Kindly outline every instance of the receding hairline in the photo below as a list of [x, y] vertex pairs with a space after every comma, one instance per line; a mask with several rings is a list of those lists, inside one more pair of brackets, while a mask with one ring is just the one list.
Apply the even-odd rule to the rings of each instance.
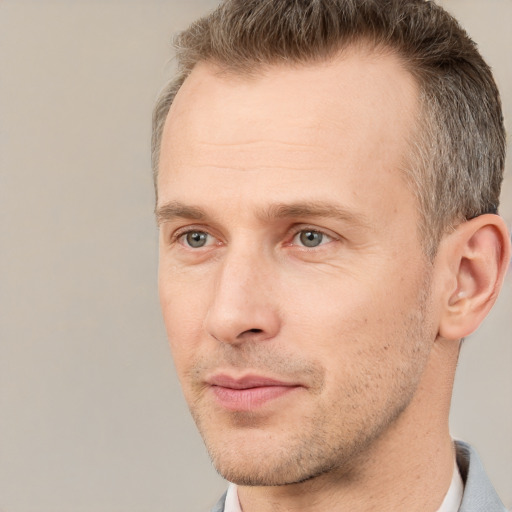
[[[232, 65], [210, 59], [201, 60], [196, 63], [187, 76], [180, 84], [167, 111], [160, 136], [160, 141], [163, 141], [163, 134], [176, 99], [182, 87], [196, 70], [207, 67], [212, 74], [221, 79], [244, 82], [256, 80], [279, 69], [301, 69], [325, 65], [330, 66], [353, 56], [374, 59], [372, 58], [391, 57], [410, 79], [414, 89], [414, 109], [411, 116], [411, 125], [405, 142], [406, 148], [399, 169], [405, 177], [406, 184], [411, 186], [411, 181], [407, 175], [412, 165], [416, 165], [415, 147], [422, 143], [421, 137], [422, 131], [421, 122], [424, 112], [425, 103], [422, 99], [422, 83], [420, 79], [408, 63], [407, 58], [396, 48], [391, 44], [387, 44], [364, 37], [355, 40], [348, 46], [343, 45], [337, 50], [321, 56], [317, 56], [299, 61], [295, 60], [284, 61], [280, 60], [260, 62], [251, 67]], [[159, 155], [155, 176], [155, 185], [157, 185], [158, 171], [161, 156], [159, 147]]]
[[213, 57], [201, 58], [189, 69], [181, 84], [187, 79], [197, 66], [207, 65], [212, 67], [219, 76], [225, 76], [231, 79], [256, 79], [266, 72], [278, 67], [293, 68], [299, 68], [324, 64], [328, 65], [342, 59], [347, 55], [376, 56], [394, 56], [404, 65], [404, 69], [411, 71], [407, 58], [393, 42], [383, 40], [363, 33], [350, 39], [312, 53], [299, 56], [291, 56], [283, 59], [279, 55], [271, 56], [264, 60], [253, 58], [225, 60]]
[[[358, 56], [370, 58], [391, 57], [410, 77], [415, 88], [417, 113], [421, 115], [422, 105], [420, 99], [422, 88], [422, 81], [415, 68], [403, 54], [391, 43], [386, 43], [379, 41], [375, 41], [368, 37], [363, 36], [347, 45], [341, 45], [336, 51], [332, 51], [299, 60], [297, 59], [281, 60], [277, 59], [259, 62], [255, 61], [249, 65], [244, 62], [225, 62], [214, 59], [201, 59], [191, 68], [185, 77], [178, 77], [174, 80], [176, 87], [169, 99], [165, 116], [159, 134], [159, 139], [161, 143], [164, 128], [177, 97], [183, 86], [197, 69], [206, 67], [216, 77], [234, 82], [248, 82], [262, 78], [276, 70], [296, 69], [298, 70], [311, 67], [335, 65], [337, 61], [353, 56]], [[155, 170], [155, 178], [158, 174], [158, 165], [157, 164]], [[157, 153], [160, 157], [160, 146]], [[171, 90], [167, 85], [166, 90]]]

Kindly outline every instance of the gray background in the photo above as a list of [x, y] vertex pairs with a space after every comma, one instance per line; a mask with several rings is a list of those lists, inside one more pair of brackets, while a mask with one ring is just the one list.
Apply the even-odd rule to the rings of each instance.
[[[154, 98], [171, 71], [169, 45], [170, 35], [216, 4], [212, 1], [100, 0], [6, 0], [0, 1], [0, 510], [4, 512], [105, 511], [142, 512], [207, 510], [226, 486], [211, 467], [179, 391], [161, 321], [156, 292], [157, 234], [152, 215], [153, 199], [149, 163], [150, 113]], [[509, 272], [504, 292], [489, 319], [464, 346], [456, 385], [452, 419], [453, 434], [474, 443], [507, 506], [512, 507], [512, 307], [512, 277]], [[448, 0], [442, 3], [462, 20], [494, 68], [503, 93], [509, 131], [512, 118], [512, 30], [512, 1]], [[510, 158], [502, 211], [510, 226], [512, 218], [512, 186]]]

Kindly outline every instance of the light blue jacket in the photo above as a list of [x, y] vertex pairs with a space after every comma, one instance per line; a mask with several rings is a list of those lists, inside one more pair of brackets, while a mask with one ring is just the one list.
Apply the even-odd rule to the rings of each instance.
[[[480, 460], [474, 449], [466, 443], [456, 441], [457, 462], [462, 478], [465, 483], [463, 498], [459, 512], [507, 512], [487, 476]], [[224, 494], [211, 512], [224, 512], [224, 507], [226, 494]]]
[[456, 443], [457, 461], [458, 466], [465, 485], [463, 498], [459, 512], [507, 512], [504, 506], [493, 487], [486, 474], [482, 464], [475, 450], [469, 444], [457, 441]]

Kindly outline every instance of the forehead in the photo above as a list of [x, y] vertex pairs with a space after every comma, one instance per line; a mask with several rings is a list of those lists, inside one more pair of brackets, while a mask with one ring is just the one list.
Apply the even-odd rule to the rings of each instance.
[[158, 182], [160, 203], [175, 199], [181, 185], [186, 182], [190, 193], [190, 184], [207, 189], [209, 179], [224, 180], [229, 194], [241, 194], [245, 185], [251, 190], [255, 185], [255, 174], [258, 183], [267, 182], [269, 191], [298, 179], [305, 188], [323, 173], [340, 173], [355, 186], [369, 180], [377, 184], [390, 173], [397, 175], [407, 153], [417, 111], [418, 94], [415, 81], [395, 54], [352, 49], [329, 61], [306, 65], [278, 65], [265, 67], [250, 76], [241, 76], [228, 73], [209, 63], [201, 63], [192, 72], [179, 91], [168, 115], [163, 133]]
[[[283, 128], [288, 132], [292, 124], [298, 124], [296, 128], [315, 127], [316, 123], [334, 124], [349, 131], [354, 121], [375, 127], [380, 122], [390, 128], [399, 129], [403, 118], [416, 110], [417, 88], [413, 77], [405, 68], [402, 60], [390, 50], [372, 50], [361, 47], [348, 49], [334, 58], [306, 65], [294, 64], [260, 66], [249, 75], [236, 73], [206, 62], [199, 63], [181, 87], [171, 107], [166, 123], [166, 129], [172, 137], [191, 137], [199, 142], [205, 135], [210, 140], [216, 140], [228, 135], [245, 137], [245, 133], [239, 133], [237, 124], [246, 120], [252, 121], [244, 126], [245, 131], [254, 128], [254, 136], [263, 128], [268, 136], [283, 136]], [[221, 123], [223, 130], [212, 133], [210, 128]], [[221, 116], [210, 119], [210, 123], [205, 124], [205, 118], [208, 114]], [[290, 138], [296, 133], [291, 131]], [[232, 133], [227, 129], [233, 127]]]

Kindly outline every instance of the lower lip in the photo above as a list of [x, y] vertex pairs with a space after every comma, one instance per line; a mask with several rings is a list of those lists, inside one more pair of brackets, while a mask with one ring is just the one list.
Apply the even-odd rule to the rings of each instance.
[[265, 386], [243, 389], [236, 389], [217, 386], [212, 386], [212, 390], [218, 403], [226, 409], [233, 411], [252, 411], [299, 388], [299, 386]]

